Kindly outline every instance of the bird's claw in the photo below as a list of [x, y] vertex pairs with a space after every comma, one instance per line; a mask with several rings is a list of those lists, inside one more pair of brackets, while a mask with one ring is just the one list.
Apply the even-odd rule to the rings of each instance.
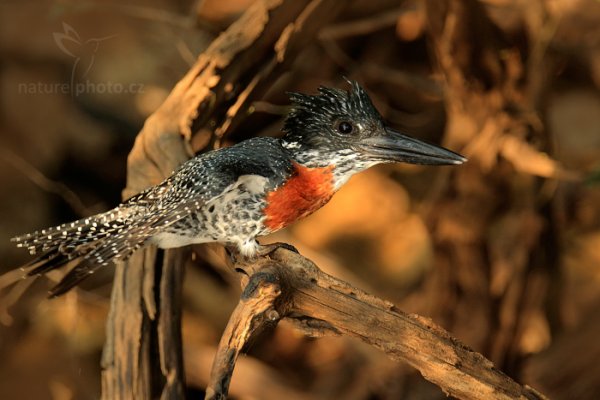
[[264, 245], [258, 245], [256, 252], [249, 256], [243, 254], [237, 246], [233, 245], [225, 245], [225, 251], [230, 263], [233, 265], [244, 264], [251, 264], [259, 258], [270, 257], [274, 252], [280, 248], [299, 254], [299, 252], [293, 245], [282, 242], [273, 243]]
[[277, 250], [277, 249], [282, 248], [289, 251], [299, 254], [299, 251], [292, 245], [288, 243], [282, 242], [278, 242], [266, 245], [261, 245], [257, 253], [257, 256], [262, 257], [269, 256]]

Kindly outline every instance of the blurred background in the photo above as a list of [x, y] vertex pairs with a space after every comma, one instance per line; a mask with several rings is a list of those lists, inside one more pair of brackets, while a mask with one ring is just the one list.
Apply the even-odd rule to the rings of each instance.
[[[225, 144], [258, 135], [278, 135], [287, 104], [285, 90], [314, 92], [319, 85], [347, 88], [343, 75], [362, 83], [389, 124], [421, 139], [446, 146], [469, 157], [470, 163], [460, 167], [380, 166], [354, 177], [323, 209], [267, 240], [290, 242], [327, 272], [397, 304], [402, 310], [428, 316], [521, 383], [526, 383], [554, 399], [594, 399], [600, 397], [600, 185], [600, 2], [596, 0], [483, 0], [479, 1], [353, 0], [295, 59], [285, 80], [276, 81]], [[30, 259], [9, 242], [10, 237], [104, 211], [120, 202], [126, 175], [126, 157], [140, 128], [211, 41], [245, 11], [252, 0], [2, 1], [0, 10], [0, 273], [9, 271]], [[114, 268], [107, 268], [77, 290], [51, 302], [45, 299], [49, 279], [4, 288], [0, 293], [0, 399], [98, 399], [100, 392], [100, 360]], [[284, 322], [255, 342], [237, 365], [231, 388], [232, 399], [442, 399], [447, 396], [409, 367], [392, 361], [380, 352], [350, 338], [307, 339]], [[183, 338], [189, 397], [201, 396], [220, 335], [239, 296], [239, 283], [223, 273], [223, 260], [217, 246], [196, 247], [185, 272]], [[206, 148], [207, 143], [192, 143], [196, 149]]]

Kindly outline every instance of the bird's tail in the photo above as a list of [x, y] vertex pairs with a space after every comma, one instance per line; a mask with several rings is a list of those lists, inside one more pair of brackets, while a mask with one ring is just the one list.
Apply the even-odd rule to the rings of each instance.
[[131, 254], [142, 246], [149, 236], [138, 234], [135, 229], [129, 229], [124, 233], [109, 237], [96, 245], [93, 249], [81, 255], [81, 259], [62, 279], [62, 280], [49, 291], [49, 297], [57, 297], [67, 292], [93, 273], [98, 269], [109, 264], [110, 262], [118, 260], [123, 261], [127, 260]]
[[10, 239], [20, 247], [28, 249], [31, 254], [40, 256], [21, 268], [27, 271], [28, 276], [44, 274], [62, 266], [73, 260], [80, 259], [78, 263], [50, 292], [51, 298], [63, 294], [101, 267], [116, 259], [124, 260], [143, 244], [147, 237], [136, 233], [136, 224], [132, 222], [132, 215], [136, 210], [120, 207], [108, 212], [51, 228], [24, 235]]

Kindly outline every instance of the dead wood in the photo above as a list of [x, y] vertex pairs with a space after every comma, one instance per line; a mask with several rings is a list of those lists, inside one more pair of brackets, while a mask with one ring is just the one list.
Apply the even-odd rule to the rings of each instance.
[[[313, 393], [304, 391], [296, 385], [281, 371], [251, 356], [245, 356], [237, 359], [234, 375], [228, 392], [232, 398], [251, 398], [265, 400], [313, 400], [315, 397]], [[216, 346], [194, 344], [186, 342], [184, 346], [186, 371], [186, 379], [190, 386], [202, 388], [208, 387], [211, 369], [217, 350]]]
[[545, 397], [531, 388], [519, 384], [495, 368], [491, 362], [478, 353], [471, 350], [427, 318], [403, 313], [393, 305], [323, 272], [309, 260], [294, 252], [279, 247], [269, 258], [264, 258], [252, 264], [236, 263], [236, 269], [246, 275], [242, 296], [221, 339], [211, 372], [211, 378], [205, 399], [225, 399], [237, 357], [244, 346], [256, 333], [283, 318], [289, 318], [310, 335], [346, 335], [357, 338], [384, 351], [393, 359], [406, 362], [419, 370], [425, 378], [439, 386], [446, 394], [463, 399], [544, 399]]

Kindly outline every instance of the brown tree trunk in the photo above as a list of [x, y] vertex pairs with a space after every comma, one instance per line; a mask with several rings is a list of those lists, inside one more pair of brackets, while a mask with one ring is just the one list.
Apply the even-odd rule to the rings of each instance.
[[[129, 156], [127, 186], [123, 192], [128, 197], [160, 182], [196, 151], [205, 149], [215, 142], [221, 142], [245, 114], [250, 101], [271, 85], [273, 81], [285, 71], [284, 67], [309, 39], [314, 37], [318, 28], [332, 19], [345, 4], [330, 0], [264, 0], [255, 3], [199, 56], [196, 63], [175, 87], [167, 99], [147, 120]], [[107, 328], [107, 340], [103, 354], [102, 392], [103, 399], [179, 399], [183, 397], [184, 385], [183, 381], [180, 326], [182, 268], [186, 253], [178, 249], [165, 252], [161, 261], [156, 250], [151, 248], [137, 253], [125, 263], [117, 267]], [[192, 149], [191, 139], [194, 134], [197, 143], [203, 143], [203, 149]]]

